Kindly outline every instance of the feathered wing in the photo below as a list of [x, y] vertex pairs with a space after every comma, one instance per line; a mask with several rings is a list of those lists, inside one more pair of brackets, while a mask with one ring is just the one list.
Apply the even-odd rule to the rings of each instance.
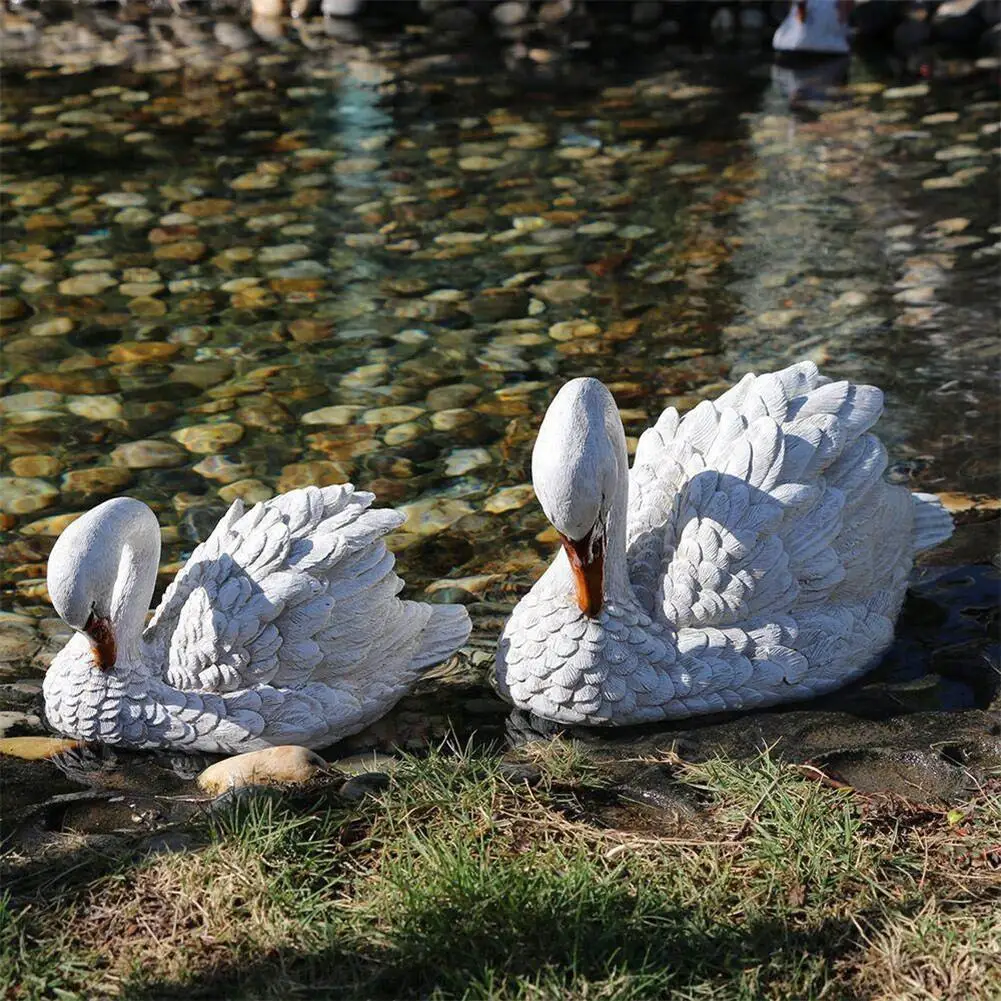
[[397, 596], [402, 584], [382, 537], [405, 520], [397, 511], [370, 508], [375, 496], [347, 485], [295, 490], [247, 510], [238, 499], [206, 541], [197, 547], [165, 594], [144, 636], [152, 662], [164, 664], [165, 681], [175, 689], [230, 693], [258, 686], [292, 690], [322, 684], [351, 692], [354, 697], [384, 701], [390, 692], [405, 690], [423, 667], [449, 656], [468, 637], [469, 621], [465, 609], [402, 601]]
[[[630, 479], [629, 560], [634, 590], [647, 611], [676, 630], [684, 699], [709, 699], [710, 708], [734, 708], [754, 702], [762, 703], [809, 694], [845, 682], [844, 664], [866, 667], [889, 643], [914, 551], [947, 528], [931, 501], [913, 533], [914, 503], [906, 490], [885, 484], [886, 451], [876, 437], [866, 433], [882, 412], [882, 395], [877, 388], [827, 380], [807, 361], [770, 375], [748, 376], [715, 402], [703, 402], [681, 420], [671, 408], [641, 437]], [[809, 683], [796, 692], [809, 671]]]

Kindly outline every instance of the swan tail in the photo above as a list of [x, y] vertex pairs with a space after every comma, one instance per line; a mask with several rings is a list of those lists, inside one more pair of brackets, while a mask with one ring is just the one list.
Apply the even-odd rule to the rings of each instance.
[[915, 553], [929, 549], [948, 539], [953, 534], [954, 526], [953, 519], [936, 495], [922, 493], [911, 493], [914, 508], [913, 549]]
[[471, 630], [471, 620], [465, 607], [461, 605], [431, 605], [432, 613], [422, 633], [420, 644], [411, 661], [410, 668], [416, 671], [431, 667], [447, 659], [468, 640]]

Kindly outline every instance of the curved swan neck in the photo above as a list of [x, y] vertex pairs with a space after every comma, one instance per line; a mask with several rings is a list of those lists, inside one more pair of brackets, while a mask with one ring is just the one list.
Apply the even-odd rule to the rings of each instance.
[[140, 638], [154, 592], [160, 552], [160, 529], [155, 515], [143, 505], [143, 517], [130, 519], [120, 537], [118, 569], [111, 598], [110, 615], [118, 643], [123, 650], [133, 649]]
[[630, 588], [626, 553], [628, 510], [629, 500], [628, 457], [624, 431], [617, 409], [606, 417], [606, 426], [615, 456], [615, 471], [612, 480], [613, 487], [605, 522], [606, 543], [604, 568], [605, 578], [605, 598], [625, 597], [625, 591]]

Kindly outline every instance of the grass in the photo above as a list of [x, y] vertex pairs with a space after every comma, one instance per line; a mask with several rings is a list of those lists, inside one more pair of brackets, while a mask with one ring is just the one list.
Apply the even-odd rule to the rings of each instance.
[[87, 874], [83, 882], [51, 880], [45, 892], [31, 888], [0, 908], [0, 982], [9, 998], [176, 998], [489, 999], [631, 1001], [640, 999], [899, 998], [992, 1001], [1001, 994], [1001, 799], [989, 789], [958, 810], [861, 798], [812, 772], [763, 757], [753, 762], [662, 763], [704, 803], [699, 820], [680, 830], [646, 807], [633, 806], [636, 824], [624, 824], [621, 803], [611, 815], [593, 763], [577, 745], [557, 742], [531, 750], [544, 778], [534, 787], [508, 780], [495, 757], [463, 753], [405, 759], [385, 793], [348, 806], [323, 795], [250, 798], [204, 826], [201, 848]]

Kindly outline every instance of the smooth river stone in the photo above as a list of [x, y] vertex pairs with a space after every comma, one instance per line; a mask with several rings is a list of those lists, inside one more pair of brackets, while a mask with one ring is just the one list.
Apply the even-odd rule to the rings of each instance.
[[286, 263], [308, 257], [312, 251], [308, 245], [298, 243], [287, 244], [262, 248], [257, 255], [258, 261], [262, 264]]
[[151, 341], [141, 342], [124, 342], [113, 345], [108, 352], [108, 359], [114, 363], [141, 362], [165, 362], [177, 355], [182, 349], [180, 344]]
[[204, 243], [197, 241], [180, 241], [158, 245], [153, 253], [156, 258], [162, 260], [172, 260], [190, 263], [200, 260], [205, 254], [207, 249]]
[[383, 434], [383, 440], [386, 445], [393, 446], [406, 443], [415, 439], [423, 433], [423, 429], [418, 424], [411, 422], [407, 422], [388, 428]]
[[35, 324], [29, 328], [29, 333], [38, 337], [49, 337], [66, 335], [72, 331], [74, 324], [72, 319], [65, 317], [57, 317], [52, 319]]
[[535, 498], [534, 488], [529, 484], [522, 484], [502, 489], [487, 499], [482, 508], [490, 513], [499, 513], [520, 508]]
[[432, 428], [438, 431], [451, 431], [473, 423], [477, 420], [478, 416], [475, 412], [465, 409], [454, 408], [436, 412], [431, 415], [430, 420]]
[[271, 487], [259, 480], [252, 478], [246, 478], [231, 483], [220, 488], [218, 492], [220, 498], [227, 503], [231, 503], [238, 498], [250, 506], [269, 499], [275, 494]]
[[398, 405], [370, 409], [364, 412], [360, 419], [362, 423], [377, 426], [402, 424], [416, 419], [425, 413], [424, 409], [416, 406]]
[[285, 493], [291, 490], [311, 485], [320, 486], [339, 485], [350, 480], [350, 464], [324, 460], [315, 460], [307, 462], [287, 464], [282, 470], [277, 485], [278, 493]]
[[111, 453], [110, 457], [113, 464], [132, 469], [169, 468], [184, 464], [187, 460], [187, 453], [178, 446], [170, 442], [156, 439], [145, 439], [118, 445]]
[[193, 471], [208, 479], [227, 484], [250, 478], [253, 472], [253, 468], [250, 464], [236, 462], [224, 456], [218, 455], [210, 455], [193, 466]]
[[123, 408], [121, 403], [116, 397], [108, 395], [95, 395], [93, 396], [80, 396], [70, 397], [66, 404], [67, 410], [75, 415], [91, 420], [118, 420], [123, 418]]
[[215, 424], [198, 425], [184, 428], [172, 433], [171, 437], [182, 444], [190, 452], [201, 454], [215, 454], [240, 441], [244, 434], [244, 429], [242, 425], [230, 422]]
[[15, 413], [21, 411], [46, 410], [56, 408], [62, 403], [63, 394], [44, 390], [39, 390], [14, 394], [4, 397], [0, 397], [0, 413]]
[[74, 296], [85, 296], [98, 295], [102, 292], [118, 284], [118, 280], [106, 272], [92, 272], [78, 275], [61, 281], [58, 286], [58, 291], [63, 294]]
[[307, 425], [345, 426], [351, 423], [361, 408], [352, 406], [340, 405], [333, 405], [308, 412], [302, 415], [300, 423]]
[[401, 528], [401, 532], [424, 536], [442, 532], [461, 518], [474, 512], [472, 506], [465, 501], [444, 497], [433, 497], [400, 506], [398, 510], [406, 516], [407, 520]]
[[253, 785], [290, 784], [304, 783], [327, 770], [327, 764], [317, 753], [301, 746], [284, 745], [229, 757], [206, 768], [198, 777], [197, 782], [202, 790], [214, 795], [220, 795], [231, 789]]
[[124, 488], [132, 480], [132, 473], [122, 466], [106, 466], [79, 470], [70, 470], [63, 475], [62, 488], [64, 492], [83, 495], [85, 497], [110, 495]]
[[57, 738], [37, 736], [0, 738], [0, 754], [27, 760], [39, 760], [51, 758], [70, 750], [83, 746], [83, 742], [64, 738]]
[[37, 454], [20, 456], [10, 460], [8, 467], [11, 473], [18, 477], [45, 477], [57, 475], [62, 470], [62, 464], [57, 458], [47, 455]]
[[482, 388], [473, 384], [465, 383], [460, 383], [433, 388], [429, 391], [426, 398], [427, 408], [432, 411], [439, 411], [462, 408], [477, 398], [482, 392]]
[[146, 197], [140, 194], [132, 192], [123, 192], [111, 192], [104, 194], [98, 196], [98, 201], [107, 206], [115, 208], [120, 208], [135, 207], [145, 205], [147, 201]]
[[466, 449], [454, 449], [447, 458], [444, 471], [446, 476], [459, 476], [478, 468], [492, 464], [493, 458], [485, 448], [470, 448]]
[[74, 521], [85, 512], [73, 512], [41, 518], [19, 527], [19, 534], [23, 536], [49, 537], [56, 538]]
[[73, 271], [82, 272], [109, 272], [115, 269], [115, 262], [106, 258], [88, 258], [75, 261], [71, 266]]
[[51, 506], [59, 496], [59, 490], [46, 481], [38, 478], [0, 476], [0, 512], [16, 515], [31, 513]]

